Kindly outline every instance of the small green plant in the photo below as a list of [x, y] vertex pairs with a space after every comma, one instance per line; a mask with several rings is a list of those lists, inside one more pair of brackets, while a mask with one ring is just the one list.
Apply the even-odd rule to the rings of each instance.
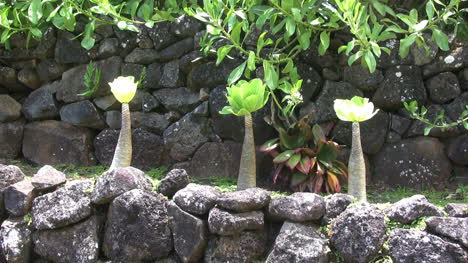
[[168, 170], [168, 168], [164, 166], [160, 166], [162, 167], [154, 168], [153, 168], [147, 171], [146, 174], [151, 178], [156, 180], [160, 180], [164, 177]]
[[233, 114], [237, 116], [243, 116], [245, 121], [245, 134], [242, 149], [238, 180], [238, 189], [241, 190], [256, 187], [256, 157], [252, 118], [251, 114], [264, 106], [267, 102], [269, 97], [269, 93], [266, 88], [261, 79], [256, 78], [248, 81], [241, 80], [237, 84], [227, 88], [228, 93], [227, 98], [230, 106], [225, 106], [220, 112], [220, 114]]
[[192, 182], [197, 183], [208, 184], [213, 186], [222, 192], [233, 191], [237, 189], [237, 181], [234, 179], [229, 177], [215, 176], [209, 176], [211, 177], [191, 178]]
[[27, 213], [25, 216], [24, 214], [23, 221], [27, 223], [28, 226], [31, 225], [33, 220], [32, 221], [32, 217], [30, 213]]
[[86, 66], [86, 71], [84, 77], [84, 84], [87, 90], [83, 93], [77, 95], [84, 96], [90, 96], [96, 92], [99, 87], [100, 80], [101, 74], [101, 70], [96, 67], [95, 63], [91, 62]]
[[363, 153], [361, 145], [359, 122], [365, 121], [373, 117], [379, 110], [374, 111], [374, 105], [367, 98], [363, 98], [355, 95], [351, 100], [344, 100], [338, 99], [334, 101], [334, 109], [338, 118], [343, 121], [352, 122], [352, 142], [351, 151], [348, 164], [349, 170], [348, 193], [356, 198], [359, 202], [364, 202], [367, 200], [366, 187], [366, 172]]
[[468, 105], [465, 105], [465, 110], [461, 114], [458, 120], [451, 122], [447, 123], [444, 117], [445, 111], [443, 110], [439, 111], [434, 120], [432, 121], [426, 118], [425, 116], [427, 113], [427, 109], [425, 106], [421, 106], [420, 111], [417, 101], [413, 101], [409, 102], [403, 102], [405, 109], [410, 112], [410, 118], [418, 120], [428, 125], [424, 129], [424, 135], [427, 136], [433, 128], [440, 128], [443, 130], [452, 127], [456, 126], [461, 125], [465, 128], [464, 129], [468, 130]]
[[459, 200], [460, 199], [464, 200], [462, 199], [468, 198], [468, 185], [459, 184], [457, 187], [456, 191], [454, 192], [459, 196]]

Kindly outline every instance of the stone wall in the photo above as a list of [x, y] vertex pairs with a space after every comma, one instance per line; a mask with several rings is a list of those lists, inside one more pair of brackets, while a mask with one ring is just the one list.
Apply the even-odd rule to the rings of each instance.
[[[152, 29], [141, 27], [141, 33], [124, 32], [110, 26], [99, 27], [96, 31], [97, 44], [91, 51], [82, 49], [78, 40], [72, 40], [77, 33], [49, 30], [41, 41], [31, 41], [29, 49], [25, 49], [26, 36], [16, 34], [11, 40], [12, 50], [0, 49], [0, 158], [23, 158], [38, 164], [72, 163], [77, 165], [110, 164], [120, 125], [120, 106], [113, 97], [107, 83], [120, 75], [132, 75], [138, 78], [145, 67], [147, 74], [142, 86], [131, 104], [134, 148], [133, 165], [142, 169], [175, 164], [190, 171], [194, 177], [218, 176], [236, 177], [243, 134], [243, 123], [240, 117], [221, 115], [217, 112], [227, 103], [225, 87], [227, 76], [242, 60], [235, 56], [216, 67], [214, 57], [204, 57], [199, 50], [199, 41], [203, 33], [203, 25], [183, 15], [173, 23], [158, 23]], [[381, 111], [373, 119], [362, 124], [362, 141], [367, 160], [369, 180], [415, 187], [444, 186], [451, 175], [456, 175], [455, 183], [468, 182], [468, 136], [463, 128], [433, 129], [428, 137], [423, 136], [424, 124], [409, 119], [401, 101], [416, 100], [428, 106], [428, 117], [445, 108], [447, 121], [456, 120], [468, 102], [468, 45], [453, 39], [450, 52], [439, 52], [430, 40], [430, 56], [426, 57], [424, 49], [413, 46], [408, 57], [403, 59], [398, 56], [398, 41], [390, 40], [385, 44], [392, 52], [390, 56], [384, 53], [378, 61], [378, 69], [372, 75], [359, 65], [347, 66], [345, 55], [336, 55], [336, 49], [349, 37], [345, 34], [336, 33], [329, 52], [321, 57], [313, 49], [302, 53], [297, 61], [298, 71], [304, 80], [303, 91], [304, 103], [300, 110], [302, 114], [313, 111], [317, 122], [336, 121], [332, 134], [335, 141], [350, 146], [350, 125], [336, 119], [332, 107], [334, 98], [349, 98], [356, 95], [369, 97]], [[79, 96], [85, 90], [83, 79], [87, 63], [93, 60], [102, 71], [101, 86], [93, 96]], [[265, 108], [254, 115], [257, 145], [275, 136], [275, 131], [264, 122]], [[259, 154], [259, 180], [261, 184], [271, 184], [271, 158]], [[256, 74], [262, 75], [261, 67]], [[342, 156], [346, 160], [346, 149]]]

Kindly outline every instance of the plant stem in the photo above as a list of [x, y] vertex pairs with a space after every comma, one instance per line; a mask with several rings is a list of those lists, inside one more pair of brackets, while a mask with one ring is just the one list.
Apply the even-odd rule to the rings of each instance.
[[117, 145], [111, 166], [109, 170], [113, 170], [117, 168], [123, 167], [127, 167], [131, 165], [132, 151], [131, 125], [130, 112], [128, 103], [122, 103], [122, 120], [120, 133]]
[[358, 201], [362, 202], [366, 202], [366, 174], [364, 158], [362, 149], [361, 144], [359, 122], [352, 122], [352, 144], [351, 151], [349, 159], [348, 167], [349, 171], [348, 188], [348, 194], [354, 196]]
[[237, 189], [242, 190], [256, 187], [256, 156], [253, 130], [253, 126], [252, 117], [250, 113], [244, 116], [245, 124], [245, 134], [242, 149], [238, 179]]

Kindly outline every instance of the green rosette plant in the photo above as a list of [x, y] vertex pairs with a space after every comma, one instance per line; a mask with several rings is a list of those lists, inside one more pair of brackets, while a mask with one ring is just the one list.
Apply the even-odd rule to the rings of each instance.
[[266, 88], [261, 79], [256, 78], [249, 81], [241, 80], [238, 83], [227, 88], [227, 98], [230, 106], [226, 106], [219, 112], [222, 114], [233, 114], [237, 116], [243, 116], [245, 121], [245, 133], [242, 151], [239, 171], [237, 188], [240, 190], [256, 187], [256, 169], [255, 146], [251, 113], [252, 113], [262, 108], [267, 102], [269, 97], [269, 93]]
[[367, 200], [366, 193], [366, 181], [364, 157], [361, 144], [359, 123], [367, 120], [373, 117], [379, 110], [374, 111], [374, 106], [372, 102], [369, 102], [369, 99], [356, 96], [349, 100], [336, 99], [334, 102], [334, 109], [338, 118], [343, 121], [352, 122], [352, 143], [348, 166], [349, 172], [348, 189], [348, 193], [358, 199], [358, 201], [364, 202]]

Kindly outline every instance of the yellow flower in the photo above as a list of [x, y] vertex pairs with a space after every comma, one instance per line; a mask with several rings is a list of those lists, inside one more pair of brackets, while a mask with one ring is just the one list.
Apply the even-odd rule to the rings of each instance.
[[111, 90], [116, 99], [121, 103], [128, 103], [134, 98], [137, 88], [138, 83], [134, 81], [134, 77], [132, 76], [125, 77], [121, 76], [117, 77], [113, 82], [109, 82], [110, 87], [111, 85]]
[[369, 98], [363, 98], [358, 96], [354, 96], [351, 100], [336, 99], [334, 102], [334, 109], [339, 119], [344, 121], [355, 122], [360, 122], [365, 121], [373, 117], [379, 110], [374, 111], [374, 106], [372, 102], [369, 102]]

